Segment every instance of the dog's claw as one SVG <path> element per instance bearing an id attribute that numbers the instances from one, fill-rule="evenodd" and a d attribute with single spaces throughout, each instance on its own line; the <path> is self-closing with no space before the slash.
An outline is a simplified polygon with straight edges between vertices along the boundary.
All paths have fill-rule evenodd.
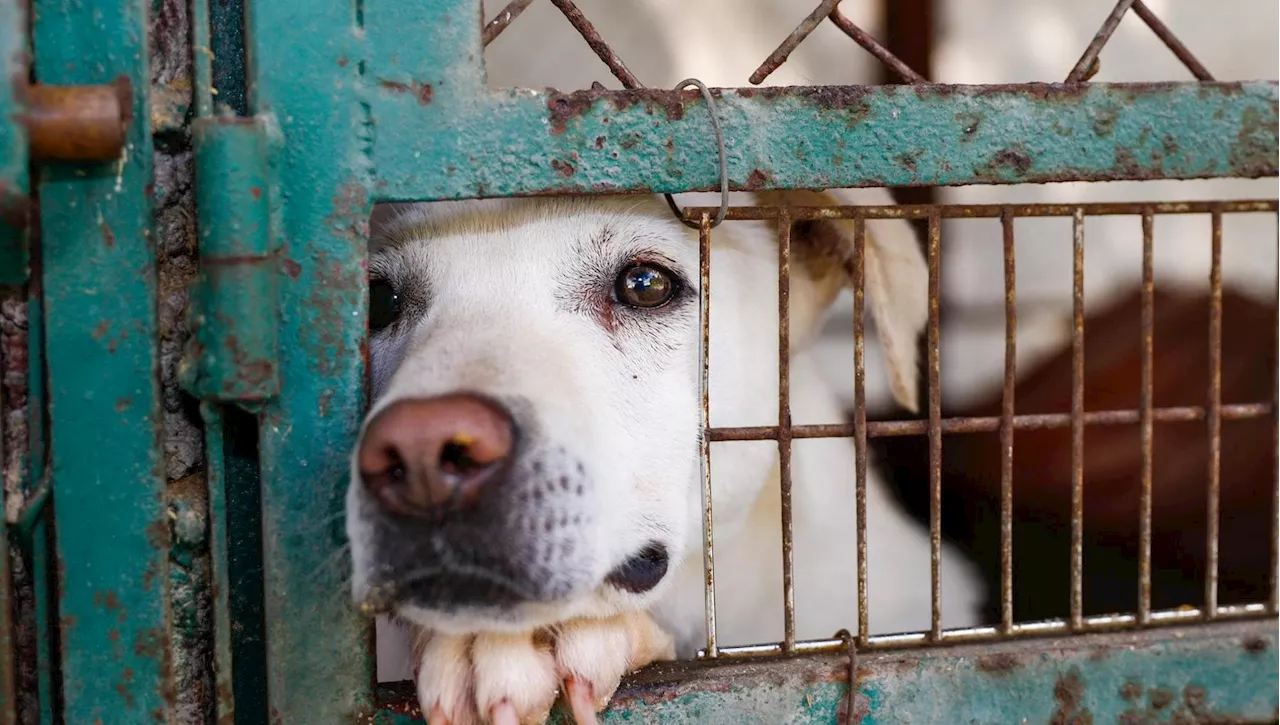
<path id="1" fill-rule="evenodd" d="M 592 686 L 587 682 L 582 681 L 575 677 L 568 677 L 564 683 L 565 698 L 568 703 L 572 714 L 577 725 L 598 725 L 598 720 L 596 714 L 596 705 Z"/>
<path id="2" fill-rule="evenodd" d="M 513 705 L 507 700 L 502 700 L 493 706 L 490 711 L 490 722 L 494 725 L 520 725 L 520 719 Z"/>

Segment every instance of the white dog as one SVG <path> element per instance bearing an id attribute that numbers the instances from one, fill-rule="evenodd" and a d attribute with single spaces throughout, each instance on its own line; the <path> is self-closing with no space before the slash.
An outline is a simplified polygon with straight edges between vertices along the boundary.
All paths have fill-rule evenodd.
<path id="1" fill-rule="evenodd" d="M 698 234 L 675 219 L 659 197 L 459 202 L 416 205 L 389 226 L 371 256 L 371 359 L 374 402 L 355 452 L 347 508 L 355 600 L 394 614 L 414 631 L 413 667 L 421 705 L 434 723 L 542 722 L 562 688 L 579 722 L 593 721 L 626 673 L 656 659 L 692 655 L 705 640 L 701 532 Z M 711 258 L 710 422 L 714 426 L 778 424 L 777 245 L 773 224 L 728 221 L 714 231 Z M 779 641 L 783 633 L 778 446 L 765 441 L 716 443 L 712 450 L 718 642 L 725 645 Z M 793 487 L 796 634 L 799 639 L 824 638 L 857 625 L 853 442 L 824 438 L 794 442 Z M 794 424 L 841 422 L 843 407 L 817 371 L 808 347 L 842 285 L 852 250 L 852 223 L 823 221 L 795 225 L 790 293 L 792 414 Z M 866 255 L 867 299 L 896 400 L 916 408 L 916 340 L 926 320 L 927 271 L 916 239 L 906 222 L 869 222 Z M 872 471 L 868 482 L 869 626 L 873 633 L 919 631 L 931 626 L 928 533 L 901 511 Z M 975 625 L 983 592 L 975 569 L 946 547 L 941 568 L 944 627 Z M 886 191 L 762 194 L 770 204 L 888 203 Z M 383 626 L 379 638 L 380 661 L 390 652 L 398 632 Z"/>

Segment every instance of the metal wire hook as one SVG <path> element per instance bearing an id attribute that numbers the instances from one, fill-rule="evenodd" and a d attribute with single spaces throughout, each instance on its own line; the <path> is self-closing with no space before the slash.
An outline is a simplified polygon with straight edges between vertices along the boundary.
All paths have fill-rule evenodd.
<path id="1" fill-rule="evenodd" d="M 727 170 L 727 159 L 724 138 L 715 101 L 708 87 L 698 79 L 690 78 L 678 84 L 675 90 L 680 92 L 691 85 L 696 86 L 700 91 L 708 107 L 717 144 L 721 198 L 720 208 L 710 224 L 713 229 L 725 219 L 729 202 L 729 184 Z M 672 195 L 668 193 L 664 195 L 672 212 L 684 225 L 696 229 L 700 228 L 700 224 L 685 218 L 683 212 L 676 203 Z"/>

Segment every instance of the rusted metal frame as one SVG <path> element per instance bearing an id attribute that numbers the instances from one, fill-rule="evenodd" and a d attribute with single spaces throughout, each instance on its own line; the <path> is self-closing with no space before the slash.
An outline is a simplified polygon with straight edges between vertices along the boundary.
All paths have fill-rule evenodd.
<path id="1" fill-rule="evenodd" d="M 1110 632 L 1137 628 L 1137 617 L 1131 613 L 1084 616 L 1077 628 L 1066 618 L 1015 623 L 1009 632 L 1004 632 L 999 624 L 964 628 L 943 629 L 940 639 L 935 640 L 928 631 L 870 636 L 859 649 L 866 651 L 925 649 L 939 644 L 948 645 L 1005 641 L 1011 639 L 1027 639 L 1047 636 Z M 1183 625 L 1195 625 L 1203 622 L 1203 610 L 1194 606 L 1175 609 L 1153 611 L 1148 628 L 1155 630 Z M 783 653 L 779 642 L 719 648 L 719 656 L 725 659 L 779 656 Z M 1220 607 L 1218 620 L 1267 620 L 1269 616 L 1268 603 L 1253 603 Z M 797 641 L 794 654 L 837 653 L 846 651 L 847 642 L 840 638 Z"/>
<path id="2" fill-rule="evenodd" d="M 940 425 L 943 435 L 999 432 L 1002 416 L 942 418 Z M 928 420 L 868 421 L 867 434 L 869 438 L 928 435 Z M 777 426 L 743 426 L 739 427 L 715 427 L 708 430 L 711 441 L 745 441 L 776 440 Z M 1022 414 L 1013 416 L 1012 426 L 1015 431 L 1070 428 L 1073 419 L 1070 413 L 1049 414 Z M 855 435 L 855 426 L 850 423 L 840 424 L 805 424 L 792 426 L 792 439 L 851 437 Z M 1268 417 L 1276 411 L 1276 405 L 1270 401 L 1244 404 L 1225 404 L 1221 406 L 1222 420 L 1246 420 Z M 1085 426 L 1136 424 L 1140 422 L 1140 411 L 1136 409 L 1085 412 L 1081 418 Z M 1152 420 L 1158 423 L 1197 422 L 1207 420 L 1206 408 L 1199 406 L 1153 408 Z"/>
<path id="3" fill-rule="evenodd" d="M 778 438 L 780 481 L 784 624 L 783 653 L 792 653 L 795 645 L 795 614 L 792 485 L 792 450 L 790 386 L 790 307 L 791 220 L 785 209 L 777 220 L 778 266 Z"/>
<path id="4" fill-rule="evenodd" d="M 951 185 L 1275 175 L 1277 139 L 1268 124 L 1277 117 L 1275 82 L 1236 83 L 1027 85 L 1023 86 L 868 86 L 721 89 L 715 102 L 732 149 L 727 159 L 731 190 Z M 485 89 L 480 78 L 473 94 L 461 80 L 471 70 L 454 67 L 445 78 L 422 77 L 399 46 L 394 60 L 383 50 L 367 61 L 372 79 L 367 101 L 378 128 L 371 147 L 378 178 L 374 191 L 379 201 L 428 200 L 572 193 L 673 193 L 717 189 L 721 177 L 716 159 L 706 153 L 713 130 L 699 93 L 652 90 L 559 92 Z M 805 153 L 781 153 L 781 138 Z M 1093 123 L 1101 108 L 1116 123 Z M 957 113 L 981 121 L 968 125 L 956 122 Z M 500 163 L 480 163 L 496 153 Z"/>
<path id="5" fill-rule="evenodd" d="M 1001 216 L 1003 251 L 1005 299 L 1005 336 L 1004 371 L 1000 428 L 1001 463 L 1000 544 L 1000 590 L 1001 630 L 1007 633 L 1013 628 L 1013 469 L 1017 328 L 1015 245 L 1013 216 L 1006 210 Z"/>
<path id="6" fill-rule="evenodd" d="M 867 422 L 865 383 L 865 255 L 866 242 L 865 219 L 856 216 L 853 220 L 854 250 L 852 275 L 853 299 L 854 372 L 855 406 L 853 429 L 855 452 L 856 561 L 857 569 L 857 647 L 862 649 L 869 635 L 868 552 L 867 529 L 867 475 L 868 471 Z"/>
<path id="7" fill-rule="evenodd" d="M 753 85 L 759 85 L 775 70 L 783 64 L 791 53 L 839 4 L 840 0 L 823 0 L 763 62 L 749 77 L 749 82 Z"/>
<path id="8" fill-rule="evenodd" d="M 374 704 L 373 622 L 349 604 L 343 567 L 334 566 L 334 553 L 344 540 L 339 523 L 350 475 L 348 447 L 356 438 L 366 408 L 367 226 L 372 206 L 375 116 L 370 101 L 369 59 L 374 39 L 389 38 L 369 31 L 381 8 L 370 1 L 355 4 L 333 3 L 246 2 L 245 22 L 250 113 L 268 127 L 279 154 L 271 167 L 282 208 L 272 214 L 283 273 L 280 277 L 279 380 L 283 394 L 267 403 L 258 417 L 263 603 L 268 714 L 278 722 L 335 725 L 370 717 Z M 393 51 L 428 68 L 449 66 L 433 52 L 473 59 L 464 66 L 454 65 L 456 87 L 438 90 L 436 98 L 453 100 L 483 85 L 478 3 L 434 2 L 412 4 L 420 19 L 455 37 L 451 44 L 439 44 L 428 34 L 418 37 L 411 22 L 403 29 Z"/>
<path id="9" fill-rule="evenodd" d="M 1098 71 L 1098 56 L 1129 9 L 1134 4 L 1135 0 L 1119 0 L 1114 7 L 1076 64 L 1069 73 L 1066 80 L 1067 83 L 1078 83 L 1086 81 Z"/>
<path id="10" fill-rule="evenodd" d="M 1072 340 L 1072 382 L 1070 424 L 1071 436 L 1071 479 L 1070 592 L 1069 619 L 1073 629 L 1077 629 L 1082 625 L 1083 607 L 1083 566 L 1084 422 L 1084 336 L 1085 313 L 1084 292 L 1084 210 L 1078 208 L 1073 215 L 1073 317 Z"/>
<path id="11" fill-rule="evenodd" d="M 1069 217 L 1082 208 L 1087 216 L 1140 215 L 1148 211 L 1156 215 L 1179 214 L 1209 214 L 1216 210 L 1224 214 L 1255 213 L 1273 213 L 1280 210 L 1280 201 L 1273 199 L 1249 200 L 1154 202 L 1110 202 L 1074 204 L 959 204 L 925 205 L 816 206 L 792 207 L 789 212 L 794 220 L 869 219 L 926 219 L 935 213 L 945 219 L 999 218 L 1007 213 L 1014 217 Z M 774 205 L 730 206 L 724 218 L 729 221 L 776 219 L 783 207 Z M 690 207 L 684 210 L 685 218 L 696 220 L 701 213 L 716 213 L 718 207 Z"/>
<path id="12" fill-rule="evenodd" d="M 565 16 L 594 52 L 626 89 L 635 89 L 643 86 L 612 49 L 601 37 L 594 27 L 571 0 L 550 0 Z"/>
<path id="13" fill-rule="evenodd" d="M 710 446 L 711 442 L 709 409 L 710 389 L 710 305 L 711 213 L 704 213 L 699 220 L 699 291 L 700 344 L 699 348 L 700 368 L 700 394 L 701 426 L 700 447 L 703 514 L 702 518 L 704 591 L 704 612 L 706 632 L 706 648 L 699 654 L 710 659 L 718 656 L 715 595 L 713 509 Z"/>
<path id="14" fill-rule="evenodd" d="M 1148 8 L 1142 0 L 1133 0 L 1133 10 L 1199 81 L 1205 82 L 1215 80 L 1209 72 L 1190 51 L 1154 13 Z"/>
<path id="15" fill-rule="evenodd" d="M 163 461 L 156 260 L 152 232 L 153 151 L 147 39 L 148 5 L 120 0 L 83 4 L 38 0 L 32 5 L 35 76 L 41 84 L 97 86 L 128 81 L 131 118 L 121 151 L 109 164 L 46 166 L 40 182 L 43 305 L 47 321 L 45 343 L 48 377 L 56 549 L 50 551 L 57 584 L 62 712 L 64 722 L 135 723 L 151 719 L 168 722 L 173 716 L 169 579 L 170 532 Z M 99 525 L 110 511 L 109 525 Z"/>
<path id="16" fill-rule="evenodd" d="M 938 640 L 941 636 L 941 531 L 942 455 L 940 349 L 940 310 L 941 218 L 935 215 L 929 217 L 927 247 L 928 285 L 928 337 L 927 364 L 928 392 L 929 481 L 930 574 L 931 578 L 931 640 Z"/>
<path id="17" fill-rule="evenodd" d="M 1139 625 L 1147 625 L 1150 620 L 1152 575 L 1151 548 L 1152 541 L 1153 443 L 1154 430 L 1152 417 L 1154 389 L 1154 238 L 1154 216 L 1148 211 L 1141 216 L 1142 236 L 1141 330 L 1140 334 L 1141 368 L 1139 421 L 1140 433 L 1140 481 L 1138 563 L 1138 600 L 1136 616 Z"/>
<path id="18" fill-rule="evenodd" d="M 887 48 L 879 43 L 875 38 L 855 24 L 840 12 L 837 8 L 833 8 L 828 16 L 831 21 L 851 39 L 877 59 L 888 69 L 904 82 L 909 84 L 928 83 L 927 79 L 915 71 L 904 62 L 898 58 Z"/>
<path id="19" fill-rule="evenodd" d="M 605 723 L 644 722 L 711 725 L 737 725 L 742 722 L 789 723 L 877 722 L 950 723 L 961 712 L 976 722 L 1166 722 L 1166 714 L 1177 720 L 1248 724 L 1274 722 L 1276 665 L 1276 632 L 1267 622 L 1225 622 L 1199 627 L 1181 627 L 1156 640 L 1146 633 L 1115 632 L 1028 641 L 967 644 L 930 653 L 883 651 L 859 655 L 853 713 L 848 713 L 849 654 L 842 650 L 765 663 L 751 661 L 683 662 L 654 666 L 628 678 L 601 719 Z M 422 715 L 407 688 L 396 688 L 394 702 L 382 710 L 375 721 L 381 725 L 420 723 Z M 1163 710 L 1146 706 L 1151 700 L 1169 696 Z M 1133 688 L 1134 673 L 1142 673 L 1142 687 Z"/>
<path id="20" fill-rule="evenodd" d="M 1203 609 L 1207 620 L 1216 619 L 1218 604 L 1221 469 L 1222 428 L 1222 324 L 1223 308 L 1222 253 L 1222 213 L 1216 209 L 1211 215 L 1211 244 L 1209 338 L 1208 342 L 1209 378 L 1207 409 L 1208 465 L 1207 477 L 1208 483 L 1206 507 L 1206 565 Z"/>
<path id="21" fill-rule="evenodd" d="M 482 34 L 482 42 L 485 47 L 495 40 L 534 0 L 511 0 L 496 16 L 485 25 Z"/>

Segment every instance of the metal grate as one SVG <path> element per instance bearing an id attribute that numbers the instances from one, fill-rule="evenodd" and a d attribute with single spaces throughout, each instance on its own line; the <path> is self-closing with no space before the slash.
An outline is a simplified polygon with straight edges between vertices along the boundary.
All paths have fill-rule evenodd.
<path id="1" fill-rule="evenodd" d="M 1277 613 L 1277 588 L 1273 577 L 1269 602 L 1227 607 L 1217 605 L 1220 469 L 1223 421 L 1269 418 L 1276 429 L 1276 401 L 1224 405 L 1221 400 L 1222 330 L 1222 222 L 1225 214 L 1276 213 L 1280 204 L 1271 200 L 1214 202 L 820 207 L 744 206 L 730 208 L 725 219 L 775 222 L 779 249 L 779 424 L 775 426 L 709 427 L 710 256 L 712 208 L 686 208 L 685 219 L 700 223 L 701 274 L 702 448 L 704 555 L 707 643 L 700 655 L 707 658 L 834 651 L 848 646 L 844 638 L 796 642 L 791 521 L 791 450 L 794 439 L 852 437 L 857 450 L 856 487 L 858 648 L 894 647 L 1173 624 Z M 782 505 L 784 640 L 774 644 L 719 647 L 716 632 L 710 448 L 712 442 L 776 440 L 779 447 Z M 855 415 L 853 424 L 791 425 L 788 310 L 792 223 L 820 219 L 852 220 L 855 251 L 848 273 L 854 288 L 854 359 Z M 864 273 L 865 221 L 869 219 L 925 219 L 928 224 L 929 305 L 927 358 L 928 420 L 867 422 L 864 355 Z M 1002 230 L 1006 322 L 1002 413 L 997 417 L 943 418 L 941 414 L 939 293 L 942 219 L 999 218 Z M 926 434 L 929 439 L 932 621 L 928 632 L 881 636 L 868 635 L 866 503 L 868 437 Z M 999 431 L 1002 449 L 1000 622 L 995 626 L 942 630 L 940 577 L 942 435 Z M 1084 410 L 1084 223 L 1087 216 L 1139 216 L 1142 229 L 1142 384 L 1138 409 L 1094 411 Z M 1070 612 L 1067 619 L 1015 624 L 1013 616 L 1013 431 L 1069 427 L 1071 431 L 1072 492 Z M 1073 260 L 1072 392 L 1070 413 L 1015 415 L 1015 390 L 1017 338 L 1014 219 L 1021 217 L 1071 217 Z M 1154 220 L 1157 215 L 1206 214 L 1211 218 L 1210 335 L 1207 341 L 1211 368 L 1204 406 L 1155 408 L 1153 401 Z M 1135 613 L 1088 617 L 1083 616 L 1084 427 L 1135 424 L 1141 426 L 1141 480 L 1138 605 Z M 1210 449 L 1206 510 L 1209 517 L 1204 607 L 1162 611 L 1151 610 L 1152 442 L 1155 422 L 1205 422 Z M 1273 524 L 1270 536 L 1272 569 L 1280 560 L 1280 525 Z"/>

